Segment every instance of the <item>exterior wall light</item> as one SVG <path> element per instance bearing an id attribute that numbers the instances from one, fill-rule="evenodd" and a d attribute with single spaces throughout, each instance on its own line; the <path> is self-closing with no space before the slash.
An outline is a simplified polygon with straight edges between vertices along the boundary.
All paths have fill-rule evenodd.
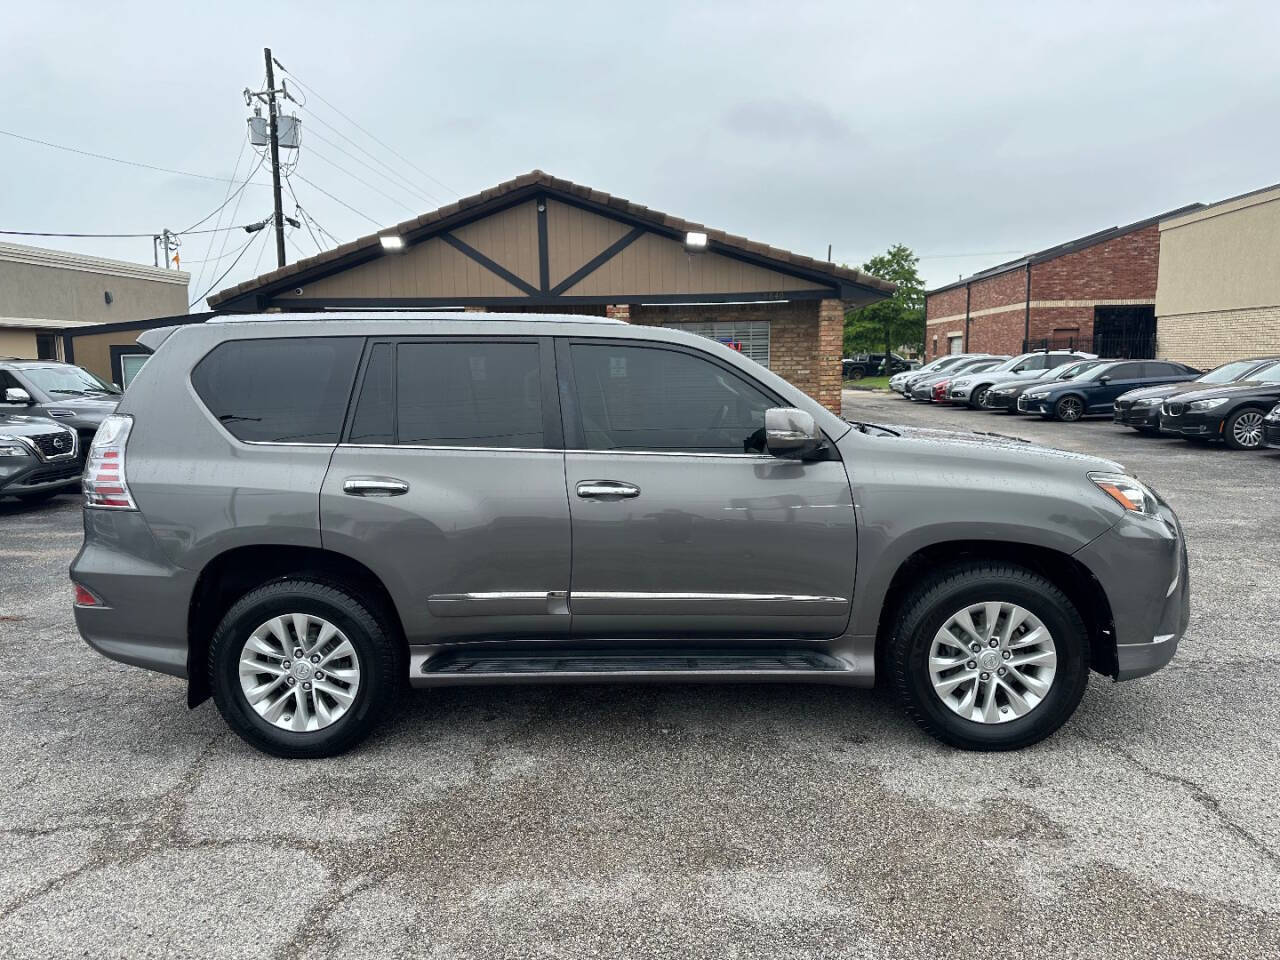
<path id="1" fill-rule="evenodd" d="M 685 245 L 687 251 L 694 252 L 701 252 L 706 250 L 708 245 L 708 235 L 704 232 L 686 232 Z"/>
<path id="2" fill-rule="evenodd" d="M 404 249 L 404 243 L 403 238 L 398 235 L 382 235 L 379 237 L 382 248 L 386 251 L 400 251 Z"/>

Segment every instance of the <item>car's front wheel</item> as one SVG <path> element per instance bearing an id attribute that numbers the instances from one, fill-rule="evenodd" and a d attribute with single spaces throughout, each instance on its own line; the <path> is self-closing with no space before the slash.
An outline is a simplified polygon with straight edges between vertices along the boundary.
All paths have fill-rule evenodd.
<path id="1" fill-rule="evenodd" d="M 1084 402 L 1078 397 L 1068 395 L 1058 400 L 1054 407 L 1053 413 L 1055 418 L 1064 422 L 1077 422 L 1084 416 Z"/>
<path id="2" fill-rule="evenodd" d="M 246 594 L 228 610 L 211 641 L 209 667 L 215 704 L 230 727 L 250 744 L 277 757 L 316 758 L 340 754 L 366 736 L 395 701 L 405 675 L 400 648 L 390 631 L 364 603 L 337 586 L 303 579 L 290 579 L 267 584 Z"/>
<path id="3" fill-rule="evenodd" d="M 987 386 L 980 386 L 971 391 L 970 397 L 967 404 L 973 409 L 978 409 L 986 406 L 986 399 L 989 389 Z"/>
<path id="4" fill-rule="evenodd" d="M 1011 750 L 1034 744 L 1056 731 L 1075 711 L 1087 683 L 1089 667 L 1088 635 L 1080 614 L 1066 595 L 1048 579 L 1021 566 L 972 560 L 943 569 L 919 584 L 902 605 L 884 657 L 891 682 L 912 719 L 935 738 L 958 748 L 977 750 Z"/>
<path id="5" fill-rule="evenodd" d="M 1223 436 L 1227 446 L 1234 450 L 1253 450 L 1262 447 L 1264 413 L 1256 408 L 1245 408 L 1235 412 L 1228 417 L 1223 429 Z"/>

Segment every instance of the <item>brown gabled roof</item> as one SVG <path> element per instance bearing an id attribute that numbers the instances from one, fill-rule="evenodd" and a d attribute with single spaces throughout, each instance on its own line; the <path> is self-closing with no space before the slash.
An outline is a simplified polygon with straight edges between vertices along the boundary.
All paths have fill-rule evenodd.
<path id="1" fill-rule="evenodd" d="M 267 293 L 319 268 L 328 272 L 341 267 L 340 261 L 361 262 L 380 249 L 380 235 L 394 232 L 415 241 L 415 234 L 431 231 L 434 226 L 444 227 L 460 215 L 481 213 L 480 208 L 497 204 L 512 194 L 542 187 L 553 196 L 558 193 L 608 209 L 651 226 L 677 232 L 706 232 L 713 250 L 737 251 L 772 261 L 784 270 L 789 267 L 845 285 L 855 285 L 883 296 L 892 295 L 897 285 L 855 269 L 836 265 L 760 243 L 673 216 L 598 190 L 555 177 L 537 169 L 427 213 L 261 275 L 208 296 L 209 307 L 216 307 L 249 294 Z"/>

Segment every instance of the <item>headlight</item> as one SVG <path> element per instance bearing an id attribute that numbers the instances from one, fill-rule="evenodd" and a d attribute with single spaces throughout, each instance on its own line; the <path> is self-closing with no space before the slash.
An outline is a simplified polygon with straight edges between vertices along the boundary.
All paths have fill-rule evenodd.
<path id="1" fill-rule="evenodd" d="M 1144 399 L 1139 399 L 1133 402 L 1133 407 L 1149 407 L 1154 406 L 1160 403 L 1160 399 L 1154 398 L 1146 398 Z"/>
<path id="2" fill-rule="evenodd" d="M 1268 414 L 1265 419 L 1269 421 L 1280 421 L 1280 404 L 1277 404 Z"/>
<path id="3" fill-rule="evenodd" d="M 1030 392 L 1023 395 L 1029 400 L 1038 400 L 1045 399 L 1048 395 L 1048 391 L 1040 391 L 1036 392 Z"/>
<path id="4" fill-rule="evenodd" d="M 1158 499 L 1150 489 L 1135 478 L 1123 474 L 1091 473 L 1087 476 L 1098 488 L 1108 495 L 1126 510 L 1153 517 L 1157 516 Z"/>
<path id="5" fill-rule="evenodd" d="M 963 387 L 968 386 L 971 382 L 970 378 L 962 378 L 954 381 L 952 384 L 953 387 Z"/>
<path id="6" fill-rule="evenodd" d="M 1188 404 L 1188 409 L 1191 410 L 1201 411 L 1214 409 L 1227 403 L 1230 398 L 1226 397 L 1220 397 L 1218 398 L 1211 398 L 1193 401 Z"/>
<path id="7" fill-rule="evenodd" d="M 14 437 L 8 436 L 0 435 L 0 457 L 28 457 L 33 455 L 33 451 L 25 444 Z"/>

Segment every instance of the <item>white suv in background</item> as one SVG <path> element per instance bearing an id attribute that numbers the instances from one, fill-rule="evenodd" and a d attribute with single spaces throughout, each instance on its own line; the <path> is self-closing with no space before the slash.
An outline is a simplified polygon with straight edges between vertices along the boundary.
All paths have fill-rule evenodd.
<path id="1" fill-rule="evenodd" d="M 995 382 L 1036 378 L 1065 364 L 1087 359 L 1096 359 L 1096 354 L 1067 351 L 1036 351 L 1013 357 L 995 366 L 973 374 L 961 376 L 952 380 L 948 389 L 948 399 L 953 403 L 964 403 L 975 409 L 983 406 L 987 391 Z"/>

